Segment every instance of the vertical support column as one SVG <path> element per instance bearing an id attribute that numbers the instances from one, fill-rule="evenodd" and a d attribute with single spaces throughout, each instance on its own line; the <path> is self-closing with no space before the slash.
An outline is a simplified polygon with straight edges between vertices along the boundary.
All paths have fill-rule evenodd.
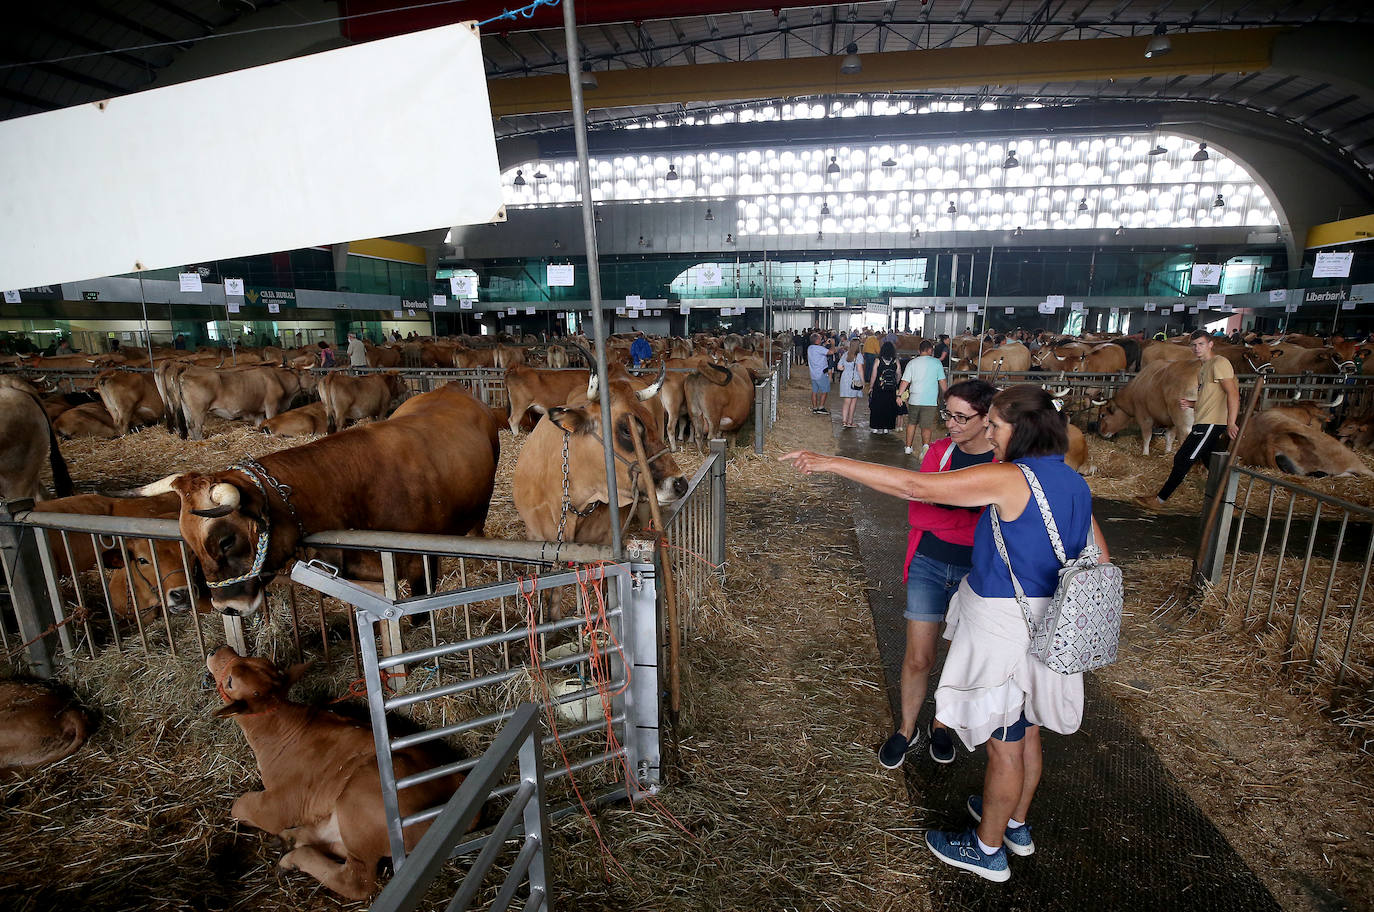
<path id="1" fill-rule="evenodd" d="M 625 719 L 625 736 L 623 742 L 627 752 L 626 762 L 633 777 L 625 785 L 632 800 L 657 793 L 661 784 L 661 741 L 660 696 L 666 689 L 660 675 L 660 658 L 665 644 L 661 633 L 664 628 L 658 594 L 656 563 L 632 563 L 630 574 L 616 577 L 618 597 L 621 603 L 622 639 L 629 683 L 622 696 Z"/>
<path id="2" fill-rule="evenodd" d="M 241 616 L 221 615 L 227 645 L 231 646 L 239 655 L 244 656 L 249 654 Z"/>
<path id="3" fill-rule="evenodd" d="M 756 385 L 754 389 L 754 439 L 753 444 L 755 453 L 762 456 L 764 452 L 764 437 L 768 411 L 768 397 L 766 385 Z"/>
<path id="4" fill-rule="evenodd" d="M 536 721 L 531 732 L 521 743 L 518 758 L 521 779 L 534 785 L 536 791 L 523 810 L 523 828 L 527 840 L 536 840 L 538 847 L 527 869 L 531 898 L 537 890 L 543 898 L 541 912 L 553 912 L 553 904 L 550 895 L 551 883 L 548 866 L 549 822 L 544 791 L 544 776 L 542 755 L 540 744 L 543 725 Z"/>
<path id="5" fill-rule="evenodd" d="M 1205 502 L 1210 502 L 1219 485 L 1225 485 L 1225 492 L 1215 520 L 1216 526 L 1198 573 L 1211 584 L 1219 583 L 1225 561 L 1238 488 L 1239 474 L 1226 469 L 1226 452 L 1211 454 Z"/>
<path id="6" fill-rule="evenodd" d="M 380 620 L 377 627 L 381 642 L 381 654 L 386 658 L 404 651 L 399 618 Z M 383 551 L 381 555 L 383 574 L 384 596 L 394 603 L 398 598 L 398 588 L 395 552 Z M 399 677 L 391 687 L 398 692 L 407 689 L 404 685 L 406 670 L 405 666 L 397 666 L 389 670 L 389 674 Z"/>
<path id="7" fill-rule="evenodd" d="M 44 580 L 37 549 L 34 528 L 13 523 L 15 513 L 33 509 L 33 500 L 18 500 L 0 504 L 0 552 L 22 643 L 28 644 L 24 650 L 31 671 L 37 677 L 52 678 L 55 673 L 53 654 L 56 643 L 56 632 L 44 635 L 54 621 L 53 609 L 44 592 Z"/>
<path id="8" fill-rule="evenodd" d="M 711 528 L 710 559 L 711 563 L 721 568 L 722 575 L 726 556 L 725 542 L 726 536 L 726 514 L 725 510 L 726 488 L 726 445 L 724 439 L 712 439 L 710 443 L 710 451 L 714 460 L 710 476 L 711 482 Z"/>

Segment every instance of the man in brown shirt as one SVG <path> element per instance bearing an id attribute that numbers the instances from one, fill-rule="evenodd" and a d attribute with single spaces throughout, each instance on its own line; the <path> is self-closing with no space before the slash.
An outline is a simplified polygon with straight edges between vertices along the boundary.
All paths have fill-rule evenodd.
<path id="1" fill-rule="evenodd" d="M 1201 361 L 1198 377 L 1198 391 L 1196 399 L 1181 399 L 1181 405 L 1195 409 L 1195 419 L 1191 432 L 1179 447 L 1175 455 L 1172 472 L 1157 496 L 1141 495 L 1135 498 L 1137 503 L 1149 509 L 1158 509 L 1182 482 L 1193 465 L 1208 459 L 1213 452 L 1225 449 L 1238 435 L 1239 389 L 1232 365 L 1225 357 L 1213 354 L 1213 338 L 1202 329 L 1191 334 L 1191 346 L 1194 353 Z"/>

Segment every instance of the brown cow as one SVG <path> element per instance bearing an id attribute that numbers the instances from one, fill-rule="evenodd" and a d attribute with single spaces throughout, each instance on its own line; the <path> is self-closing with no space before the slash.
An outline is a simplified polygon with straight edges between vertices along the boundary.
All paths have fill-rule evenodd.
<path id="1" fill-rule="evenodd" d="M 517 364 L 507 369 L 505 379 L 509 408 L 507 422 L 512 434 L 516 434 L 527 425 L 530 410 L 542 415 L 550 408 L 566 404 L 574 396 L 587 388 L 592 372 L 585 369 L 544 370 Z M 623 365 L 610 363 L 608 369 L 608 379 L 627 381 L 640 390 L 647 385 L 647 381 L 630 375 Z"/>
<path id="2" fill-rule="evenodd" d="M 324 402 L 316 401 L 304 406 L 289 410 L 263 422 L 261 429 L 269 435 L 285 437 L 325 434 L 327 429 L 327 421 Z"/>
<path id="3" fill-rule="evenodd" d="M 40 766 L 56 762 L 74 754 L 86 741 L 91 727 L 89 716 L 70 697 L 59 692 L 46 683 L 12 680 L 0 681 L 0 772 Z"/>
<path id="4" fill-rule="evenodd" d="M 979 372 L 994 372 L 999 373 L 1031 370 L 1031 353 L 1027 347 L 1019 342 L 1008 340 L 1001 345 L 994 348 L 985 349 L 978 361 Z"/>
<path id="5" fill-rule="evenodd" d="M 134 372 L 115 370 L 105 370 L 96 378 L 95 389 L 111 418 L 119 436 L 127 435 L 132 427 L 156 423 L 163 416 L 165 408 L 153 374 L 149 372 Z"/>
<path id="6" fill-rule="evenodd" d="M 368 727 L 331 711 L 290 701 L 288 691 L 307 669 L 303 664 L 281 671 L 265 659 L 241 657 L 228 645 L 207 656 L 206 663 L 224 703 L 213 715 L 236 720 L 256 758 L 263 788 L 238 796 L 231 809 L 232 818 L 294 843 L 294 848 L 278 861 L 282 869 L 303 871 L 339 895 L 356 900 L 367 898 L 375 890 L 377 862 L 391 853 L 373 735 Z M 449 773 L 397 791 L 402 818 L 444 804 L 458 789 L 464 777 L 459 773 Z M 418 745 L 391 751 L 394 775 L 398 779 L 430 771 L 447 760 L 430 745 Z M 405 828 L 404 844 L 411 851 L 428 828 L 428 820 Z"/>
<path id="7" fill-rule="evenodd" d="M 1083 373 L 1114 373 L 1126 370 L 1127 357 L 1125 349 L 1119 344 L 1108 342 L 1093 345 L 1075 344 L 1061 346 L 1055 349 L 1041 349 L 1041 353 L 1048 352 L 1040 361 L 1040 366 L 1047 371 L 1065 371 Z"/>
<path id="8" fill-rule="evenodd" d="M 62 410 L 53 421 L 54 431 L 64 439 L 83 438 L 114 439 L 120 436 L 113 418 L 101 402 L 88 402 Z"/>
<path id="9" fill-rule="evenodd" d="M 346 426 L 350 420 L 360 420 L 366 418 L 384 419 L 392 408 L 405 398 L 409 391 L 398 371 L 387 371 L 379 374 L 370 374 L 354 377 L 339 372 L 327 374 L 319 382 L 319 393 L 325 409 L 328 434 Z"/>
<path id="10" fill-rule="evenodd" d="M 1374 471 L 1356 454 L 1333 438 L 1296 420 L 1283 409 L 1274 408 L 1254 415 L 1245 429 L 1236 457 L 1245 464 L 1275 469 L 1291 474 L 1316 476 L 1339 475 L 1374 476 Z"/>
<path id="11" fill-rule="evenodd" d="M 72 482 L 59 448 L 53 427 L 39 399 L 31 394 L 12 388 L 0 388 L 0 472 L 0 501 L 28 498 L 37 499 L 41 494 L 39 477 L 44 461 L 49 462 L 57 494 L 64 496 L 72 493 Z"/>
<path id="12" fill-rule="evenodd" d="M 1340 442 L 1354 450 L 1374 451 L 1374 414 L 1367 413 L 1360 416 L 1353 416 L 1345 419 L 1338 428 L 1336 436 Z"/>
<path id="13" fill-rule="evenodd" d="M 560 369 L 569 367 L 569 356 L 568 352 L 562 345 L 556 344 L 549 344 L 546 350 L 546 363 L 550 369 Z"/>
<path id="14" fill-rule="evenodd" d="M 1065 458 L 1066 465 L 1083 475 L 1090 475 L 1096 471 L 1090 463 L 1090 456 L 1085 438 L 1081 430 L 1070 421 L 1067 426 L 1069 446 Z"/>
<path id="15" fill-rule="evenodd" d="M 1335 350 L 1329 347 L 1311 348 L 1287 342 L 1270 346 L 1272 357 L 1270 362 L 1273 366 L 1275 374 L 1284 375 L 1294 375 L 1306 373 L 1333 374 L 1340 372 L 1342 363 L 1337 357 Z"/>
<path id="16" fill-rule="evenodd" d="M 314 375 L 285 368 L 264 365 L 229 369 L 194 367 L 181 367 L 177 376 L 177 391 L 170 396 L 178 402 L 185 422 L 185 436 L 195 440 L 203 440 L 205 419 L 212 414 L 225 418 L 252 420 L 255 426 L 287 409 L 297 394 L 315 384 Z M 167 400 L 170 387 L 164 380 L 159 387 Z"/>
<path id="17" fill-rule="evenodd" d="M 1141 427 L 1142 454 L 1148 457 L 1152 432 L 1155 427 L 1165 428 L 1165 454 L 1172 452 L 1176 440 L 1187 436 L 1193 426 L 1194 410 L 1181 406 L 1179 399 L 1195 399 L 1200 362 L 1195 357 L 1188 361 L 1160 361 L 1148 364 L 1124 387 L 1108 400 L 1092 400 L 1100 407 L 1095 429 L 1102 437 L 1110 438 L 1135 423 Z"/>
<path id="18" fill-rule="evenodd" d="M 632 422 L 641 437 L 652 475 L 649 485 L 635 473 L 639 489 L 666 504 L 686 493 L 687 481 L 665 446 L 654 417 L 662 412 L 645 404 L 659 392 L 659 383 L 638 391 L 630 382 L 612 379 L 608 384 L 614 434 L 607 435 L 602 426 L 598 384 L 594 374 L 584 395 L 575 397 L 565 406 L 551 408 L 535 428 L 521 452 L 513 474 L 513 500 L 530 540 L 590 543 L 608 543 L 611 539 L 603 441 L 610 437 L 615 458 L 618 502 L 622 511 L 637 499 L 629 467 L 637 464 L 632 435 Z"/>
<path id="19" fill-rule="evenodd" d="M 1141 357 L 1141 370 L 1153 363 L 1160 361 L 1178 361 L 1195 360 L 1196 358 L 1189 345 L 1170 341 L 1154 340 L 1143 346 Z M 1186 343 L 1188 337 L 1183 337 Z"/>
<path id="20" fill-rule="evenodd" d="M 696 373 L 687 376 L 684 385 L 688 409 L 692 424 L 693 437 L 699 452 L 704 452 L 707 440 L 726 434 L 730 448 L 735 446 L 740 429 L 752 410 L 754 397 L 754 386 L 748 369 L 737 364 L 727 368 L 712 363 L 698 368 Z"/>
<path id="21" fill-rule="evenodd" d="M 259 461 L 265 476 L 245 467 L 216 472 L 175 474 L 133 492 L 147 496 L 174 490 L 181 496 L 180 522 L 183 540 L 192 548 L 212 588 L 214 605 L 225 614 L 249 616 L 263 605 L 266 586 L 297 554 L 302 536 L 337 528 L 447 534 L 483 533 L 499 458 L 498 429 L 489 409 L 452 382 L 432 392 L 409 399 L 388 420 L 351 428 L 312 442 L 263 456 Z M 413 588 L 424 574 L 407 573 Z"/>

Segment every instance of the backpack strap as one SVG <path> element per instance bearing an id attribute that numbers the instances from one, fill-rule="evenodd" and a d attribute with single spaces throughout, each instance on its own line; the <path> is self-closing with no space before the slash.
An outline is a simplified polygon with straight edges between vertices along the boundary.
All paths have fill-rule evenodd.
<path id="1" fill-rule="evenodd" d="M 988 509 L 995 542 L 998 552 L 1007 567 L 1017 601 L 1022 613 L 1030 635 L 1034 637 L 1034 627 L 1029 604 L 1022 587 L 1012 567 L 1001 529 L 997 507 L 994 503 Z"/>
<path id="2" fill-rule="evenodd" d="M 1045 494 L 1037 476 L 1029 467 L 1021 463 L 1015 463 L 1024 475 L 1037 505 L 1050 540 L 1055 555 L 1061 566 L 1066 562 L 1066 556 L 1059 533 Z"/>

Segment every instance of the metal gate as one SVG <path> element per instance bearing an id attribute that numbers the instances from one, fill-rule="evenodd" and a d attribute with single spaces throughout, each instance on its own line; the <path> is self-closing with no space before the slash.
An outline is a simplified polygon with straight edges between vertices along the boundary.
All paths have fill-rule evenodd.
<path id="1" fill-rule="evenodd" d="M 486 746 L 499 726 L 513 717 L 518 699 L 502 701 L 501 692 L 531 681 L 552 729 L 540 744 L 547 754 L 545 781 L 564 785 L 555 816 L 593 802 L 655 793 L 660 785 L 659 676 L 659 622 L 654 564 L 612 563 L 402 600 L 388 599 L 339 577 L 333 568 L 317 563 L 297 563 L 291 579 L 353 606 L 381 778 L 392 854 L 399 872 L 405 860 L 403 828 L 439 816 L 438 807 L 401 818 L 397 791 L 452 773 L 470 773 L 478 759 L 461 760 L 397 781 L 391 752 L 438 739 L 478 739 Z M 526 610 L 516 624 L 470 639 L 434 639 L 432 644 L 384 654 L 380 644 L 408 620 L 430 632 L 450 627 L 433 621 L 436 614 L 508 598 L 515 598 Z M 413 734 L 394 734 L 387 713 L 405 708 L 424 728 Z M 578 610 L 560 619 L 539 621 L 554 599 L 570 595 Z M 411 678 L 402 694 L 392 691 L 387 681 L 400 667 L 409 667 Z M 596 782 L 589 797 L 572 777 L 584 772 Z M 493 790 L 495 796 L 508 796 L 520 788 L 516 782 Z M 423 670 L 427 675 L 417 686 L 412 680 Z M 454 701 L 471 698 L 465 708 Z"/>

